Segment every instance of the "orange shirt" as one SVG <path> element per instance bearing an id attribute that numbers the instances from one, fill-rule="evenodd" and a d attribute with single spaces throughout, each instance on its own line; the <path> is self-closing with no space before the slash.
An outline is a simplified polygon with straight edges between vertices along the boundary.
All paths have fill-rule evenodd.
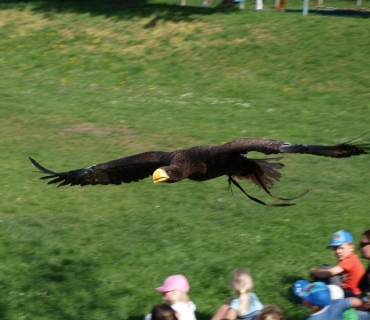
<path id="1" fill-rule="evenodd" d="M 357 287 L 360 281 L 365 272 L 365 270 L 360 260 L 356 254 L 352 253 L 342 260 L 337 263 L 337 265 L 344 269 L 344 279 L 342 279 L 342 287 L 344 290 L 348 290 L 356 294 L 361 294 L 361 290 Z"/>

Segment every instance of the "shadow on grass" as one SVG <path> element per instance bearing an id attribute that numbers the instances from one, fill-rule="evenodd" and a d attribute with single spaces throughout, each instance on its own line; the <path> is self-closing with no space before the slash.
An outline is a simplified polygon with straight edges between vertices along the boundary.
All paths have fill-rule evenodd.
<path id="1" fill-rule="evenodd" d="M 211 319 L 213 315 L 212 314 L 197 312 L 196 313 L 197 320 L 207 320 Z"/>
<path id="2" fill-rule="evenodd" d="M 314 14 L 330 16 L 348 17 L 357 18 L 369 18 L 370 16 L 370 11 L 356 10 L 347 10 L 335 9 L 331 10 L 325 9 L 310 9 L 308 14 Z M 301 13 L 302 15 L 302 9 L 286 9 L 285 12 L 290 13 Z"/>
<path id="3" fill-rule="evenodd" d="M 196 314 L 197 320 L 210 320 L 213 315 L 206 313 L 196 312 Z M 132 315 L 128 317 L 127 320 L 143 320 L 145 316 L 146 315 Z"/>
<path id="4" fill-rule="evenodd" d="M 302 279 L 303 278 L 301 278 L 294 276 L 284 276 L 282 279 L 282 283 L 286 285 L 287 287 L 287 289 L 286 290 L 281 292 L 282 296 L 288 301 L 295 305 L 300 305 L 301 303 L 301 299 L 294 294 L 292 289 L 295 282 Z"/>
<path id="5" fill-rule="evenodd" d="M 127 320 L 143 320 L 145 316 L 146 315 L 130 315 L 132 316 L 128 316 Z"/>
<path id="6" fill-rule="evenodd" d="M 137 17 L 142 18 L 154 16 L 154 18 L 147 24 L 146 28 L 154 27 L 159 21 L 182 22 L 180 21 L 190 22 L 196 19 L 193 15 L 211 15 L 215 13 L 229 13 L 234 10 L 240 10 L 236 8 L 217 8 L 186 6 L 163 4 L 151 4 L 144 0 L 110 0 L 88 1 L 46 1 L 48 0 L 41 1 L 25 0 L 27 1 L 11 0 L 4 0 L 0 6 L 0 10 L 15 8 L 22 10 L 26 7 L 32 11 L 44 14 L 48 19 L 54 14 L 72 13 L 83 14 L 89 13 L 93 16 L 104 16 L 108 18 L 112 17 L 118 20 L 129 20 Z"/>
<path id="7" fill-rule="evenodd" d="M 0 302 L 0 319 L 6 319 L 7 317 L 7 304 L 5 302 L 1 301 Z"/>

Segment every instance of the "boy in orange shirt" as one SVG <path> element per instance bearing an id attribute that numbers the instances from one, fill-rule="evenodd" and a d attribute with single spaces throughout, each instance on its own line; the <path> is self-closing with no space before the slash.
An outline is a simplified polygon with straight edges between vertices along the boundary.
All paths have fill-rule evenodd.
<path id="1" fill-rule="evenodd" d="M 360 295 L 361 291 L 358 286 L 359 282 L 364 274 L 365 270 L 358 256 L 353 252 L 355 248 L 353 244 L 353 238 L 350 232 L 345 230 L 341 230 L 334 233 L 331 241 L 328 247 L 332 247 L 338 260 L 337 266 L 326 268 L 311 268 L 309 273 L 311 278 L 327 279 L 337 275 L 341 276 L 341 286 L 345 293 L 345 297 L 356 297 Z"/>

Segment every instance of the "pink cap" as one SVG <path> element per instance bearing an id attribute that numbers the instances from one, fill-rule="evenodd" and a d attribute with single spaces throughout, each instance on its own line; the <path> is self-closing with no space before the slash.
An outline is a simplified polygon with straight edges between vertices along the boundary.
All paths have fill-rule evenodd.
<path id="1" fill-rule="evenodd" d="M 177 290 L 184 292 L 188 292 L 190 290 L 190 286 L 188 280 L 183 275 L 179 274 L 180 275 L 173 275 L 165 279 L 163 283 L 160 287 L 156 288 L 157 291 L 162 292 L 166 292 L 170 291 Z"/>

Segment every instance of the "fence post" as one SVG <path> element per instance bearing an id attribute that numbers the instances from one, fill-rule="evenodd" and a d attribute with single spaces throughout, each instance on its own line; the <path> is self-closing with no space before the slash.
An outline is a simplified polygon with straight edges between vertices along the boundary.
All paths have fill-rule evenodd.
<path id="1" fill-rule="evenodd" d="M 254 9 L 258 10 L 262 10 L 263 8 L 263 0 L 256 0 L 256 8 Z"/>

